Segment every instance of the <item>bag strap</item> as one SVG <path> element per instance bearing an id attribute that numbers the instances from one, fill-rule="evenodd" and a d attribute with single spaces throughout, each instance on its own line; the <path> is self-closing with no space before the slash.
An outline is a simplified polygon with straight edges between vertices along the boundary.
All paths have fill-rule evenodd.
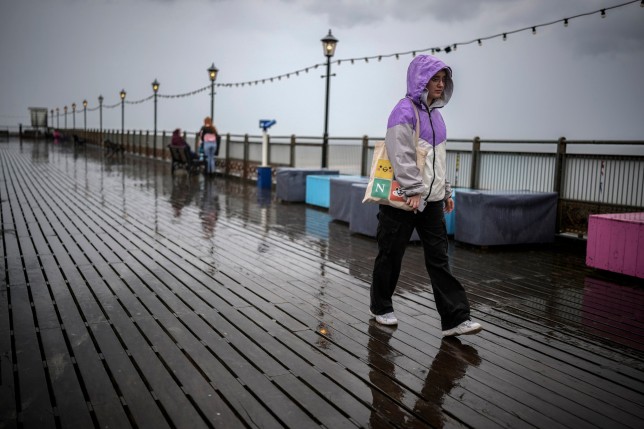
<path id="1" fill-rule="evenodd" d="M 416 105 L 415 105 L 412 100 L 412 107 L 413 105 L 416 121 L 416 128 L 414 137 L 415 139 L 415 144 L 416 148 L 418 148 L 419 142 L 420 122 L 419 115 Z"/>
<path id="2" fill-rule="evenodd" d="M 419 115 L 418 110 L 415 104 L 411 98 L 407 97 L 404 98 L 408 99 L 412 106 L 413 107 L 416 121 L 416 125 L 414 133 L 414 140 L 416 148 L 418 148 L 419 141 L 420 123 Z"/>

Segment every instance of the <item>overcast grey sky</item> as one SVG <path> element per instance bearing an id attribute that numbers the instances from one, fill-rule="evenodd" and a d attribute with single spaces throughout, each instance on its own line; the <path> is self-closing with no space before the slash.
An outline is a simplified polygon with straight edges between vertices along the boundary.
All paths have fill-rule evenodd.
<path id="1" fill-rule="evenodd" d="M 544 23 L 626 2 L 617 0 L 149 0 L 0 0 L 0 126 L 29 123 L 28 107 L 61 108 L 61 127 L 63 106 L 77 103 L 76 126 L 83 127 L 82 101 L 87 98 L 90 108 L 97 107 L 99 93 L 105 97 L 105 106 L 119 103 L 119 90 L 126 89 L 128 101 L 140 100 L 152 95 L 151 82 L 156 78 L 161 84 L 159 94 L 171 95 L 190 92 L 209 85 L 207 69 L 213 61 L 220 70 L 217 83 L 247 82 L 277 76 L 325 62 L 320 40 L 331 29 L 339 41 L 334 61 L 440 47 Z M 455 94 L 443 112 L 450 138 L 519 139 L 644 139 L 644 11 L 639 2 L 607 12 L 605 20 L 598 14 L 571 20 L 567 28 L 562 23 L 537 29 L 536 36 L 528 31 L 458 48 L 449 54 L 437 54 L 454 69 Z M 319 136 L 323 133 L 325 92 L 324 66 L 308 72 L 261 85 L 216 88 L 215 123 L 222 132 L 259 134 L 258 119 L 277 119 L 271 134 Z M 330 136 L 384 136 L 389 111 L 405 93 L 406 68 L 413 56 L 405 55 L 398 58 L 332 64 L 329 130 Z M 210 111 L 210 90 L 188 97 L 158 99 L 158 129 L 196 131 Z M 154 108 L 152 101 L 125 105 L 125 129 L 152 129 Z M 104 128 L 121 128 L 121 112 L 120 107 L 103 110 Z M 99 111 L 87 112 L 88 127 L 99 128 Z"/>

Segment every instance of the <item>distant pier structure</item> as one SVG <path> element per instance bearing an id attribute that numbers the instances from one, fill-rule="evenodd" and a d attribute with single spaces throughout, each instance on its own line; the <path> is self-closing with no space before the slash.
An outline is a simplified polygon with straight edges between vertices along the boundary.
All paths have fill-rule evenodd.
<path id="1" fill-rule="evenodd" d="M 48 127 L 48 109 L 40 107 L 29 107 L 31 123 L 31 127 L 35 130 L 36 134 L 44 133 Z"/>

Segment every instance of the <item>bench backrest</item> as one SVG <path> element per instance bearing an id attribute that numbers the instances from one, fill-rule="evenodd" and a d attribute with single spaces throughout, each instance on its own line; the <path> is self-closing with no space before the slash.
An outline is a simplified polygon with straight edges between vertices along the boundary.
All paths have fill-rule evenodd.
<path id="1" fill-rule="evenodd" d="M 181 163 L 190 164 L 192 159 L 189 153 L 189 147 L 185 146 L 181 147 L 170 145 L 168 145 L 173 161 Z"/>

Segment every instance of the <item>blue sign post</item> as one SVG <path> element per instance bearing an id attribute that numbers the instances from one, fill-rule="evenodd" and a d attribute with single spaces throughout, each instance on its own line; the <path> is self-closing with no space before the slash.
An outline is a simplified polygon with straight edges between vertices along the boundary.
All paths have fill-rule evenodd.
<path id="1" fill-rule="evenodd" d="M 267 129 L 276 124 L 276 120 L 268 120 L 264 119 L 259 121 L 259 127 L 263 129 L 262 148 L 262 165 L 258 169 L 258 177 L 257 184 L 259 189 L 270 189 L 272 186 L 272 170 L 268 163 L 268 140 Z"/>

